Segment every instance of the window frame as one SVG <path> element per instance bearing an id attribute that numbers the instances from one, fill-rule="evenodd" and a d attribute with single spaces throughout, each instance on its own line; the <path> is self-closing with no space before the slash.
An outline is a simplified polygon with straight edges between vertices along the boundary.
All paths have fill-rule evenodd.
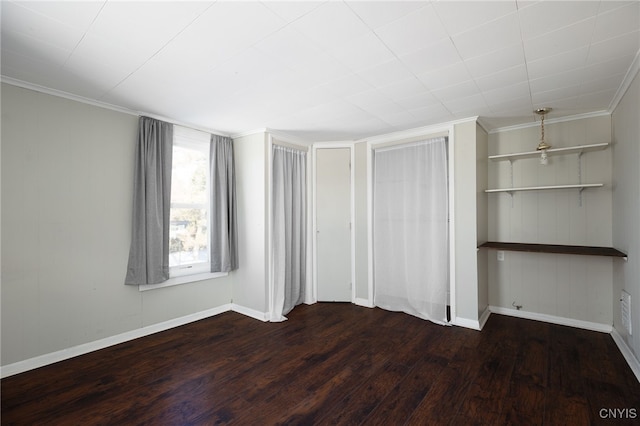
<path id="1" fill-rule="evenodd" d="M 209 255 L 207 261 L 201 262 L 187 263 L 170 267 L 170 279 L 187 276 L 191 276 L 210 273 L 210 262 L 211 240 L 210 230 L 211 206 L 210 181 L 210 169 L 211 165 L 210 158 L 210 134 L 201 131 L 181 126 L 174 125 L 173 142 L 173 150 L 177 147 L 198 152 L 207 156 L 207 168 L 205 189 L 206 199 L 203 203 L 191 203 L 175 202 L 171 200 L 170 205 L 170 209 L 177 208 L 190 208 L 203 209 L 206 211 L 207 223 L 207 246 Z"/>
<path id="2" fill-rule="evenodd" d="M 172 149 L 177 145 L 190 149 L 206 152 L 208 159 L 207 178 L 206 187 L 207 199 L 205 203 L 170 203 L 170 208 L 200 208 L 204 205 L 207 211 L 208 222 L 207 237 L 207 245 L 209 248 L 209 260 L 205 262 L 201 262 L 170 267 L 170 278 L 162 283 L 152 284 L 144 284 L 137 286 L 140 292 L 161 288 L 218 278 L 228 276 L 229 272 L 211 272 L 211 265 L 210 261 L 211 249 L 210 221 L 211 215 L 211 200 L 210 181 L 211 177 L 210 173 L 211 167 L 211 134 L 198 130 L 174 124 L 174 128 Z"/>

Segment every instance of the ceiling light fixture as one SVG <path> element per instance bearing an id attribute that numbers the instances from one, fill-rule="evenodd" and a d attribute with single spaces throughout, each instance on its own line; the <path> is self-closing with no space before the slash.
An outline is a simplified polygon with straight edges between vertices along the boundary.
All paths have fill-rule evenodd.
<path id="1" fill-rule="evenodd" d="M 540 142 L 536 150 L 541 151 L 540 165 L 547 165 L 548 163 L 547 149 L 552 147 L 545 140 L 545 136 L 544 123 L 545 115 L 550 112 L 552 108 L 548 107 L 538 108 L 533 112 L 541 116 L 541 137 Z"/>

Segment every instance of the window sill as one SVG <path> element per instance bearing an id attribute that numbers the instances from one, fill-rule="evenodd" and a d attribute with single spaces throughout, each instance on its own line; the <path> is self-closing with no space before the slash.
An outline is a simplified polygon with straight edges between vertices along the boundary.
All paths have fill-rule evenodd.
<path id="1" fill-rule="evenodd" d="M 160 288 L 186 284 L 194 282 L 223 277 L 228 276 L 228 272 L 208 272 L 206 273 L 202 273 L 190 275 L 185 275 L 171 278 L 168 280 L 158 284 L 153 284 L 139 285 L 138 287 L 141 292 Z"/>

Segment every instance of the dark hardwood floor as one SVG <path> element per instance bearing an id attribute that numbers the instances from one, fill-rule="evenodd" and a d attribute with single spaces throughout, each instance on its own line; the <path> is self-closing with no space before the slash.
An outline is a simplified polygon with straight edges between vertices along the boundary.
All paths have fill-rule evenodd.
<path id="1" fill-rule="evenodd" d="M 99 424 L 199 425 L 224 424 L 255 425 L 284 424 L 451 425 L 554 424 L 563 425 L 639 423 L 640 415 L 640 385 L 609 335 L 492 314 L 482 332 L 436 325 L 404 314 L 343 304 L 320 304 L 296 307 L 285 323 L 263 323 L 231 312 L 4 379 L 1 383 L 2 424 L 90 425 Z M 635 419 L 601 419 L 602 410 L 618 409 Z"/>

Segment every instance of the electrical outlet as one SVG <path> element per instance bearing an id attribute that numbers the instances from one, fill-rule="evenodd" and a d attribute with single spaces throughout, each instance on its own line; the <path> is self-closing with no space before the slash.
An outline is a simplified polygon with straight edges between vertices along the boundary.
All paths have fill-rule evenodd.
<path id="1" fill-rule="evenodd" d="M 497 251 L 497 260 L 500 261 L 504 261 L 505 256 L 504 251 Z"/>

